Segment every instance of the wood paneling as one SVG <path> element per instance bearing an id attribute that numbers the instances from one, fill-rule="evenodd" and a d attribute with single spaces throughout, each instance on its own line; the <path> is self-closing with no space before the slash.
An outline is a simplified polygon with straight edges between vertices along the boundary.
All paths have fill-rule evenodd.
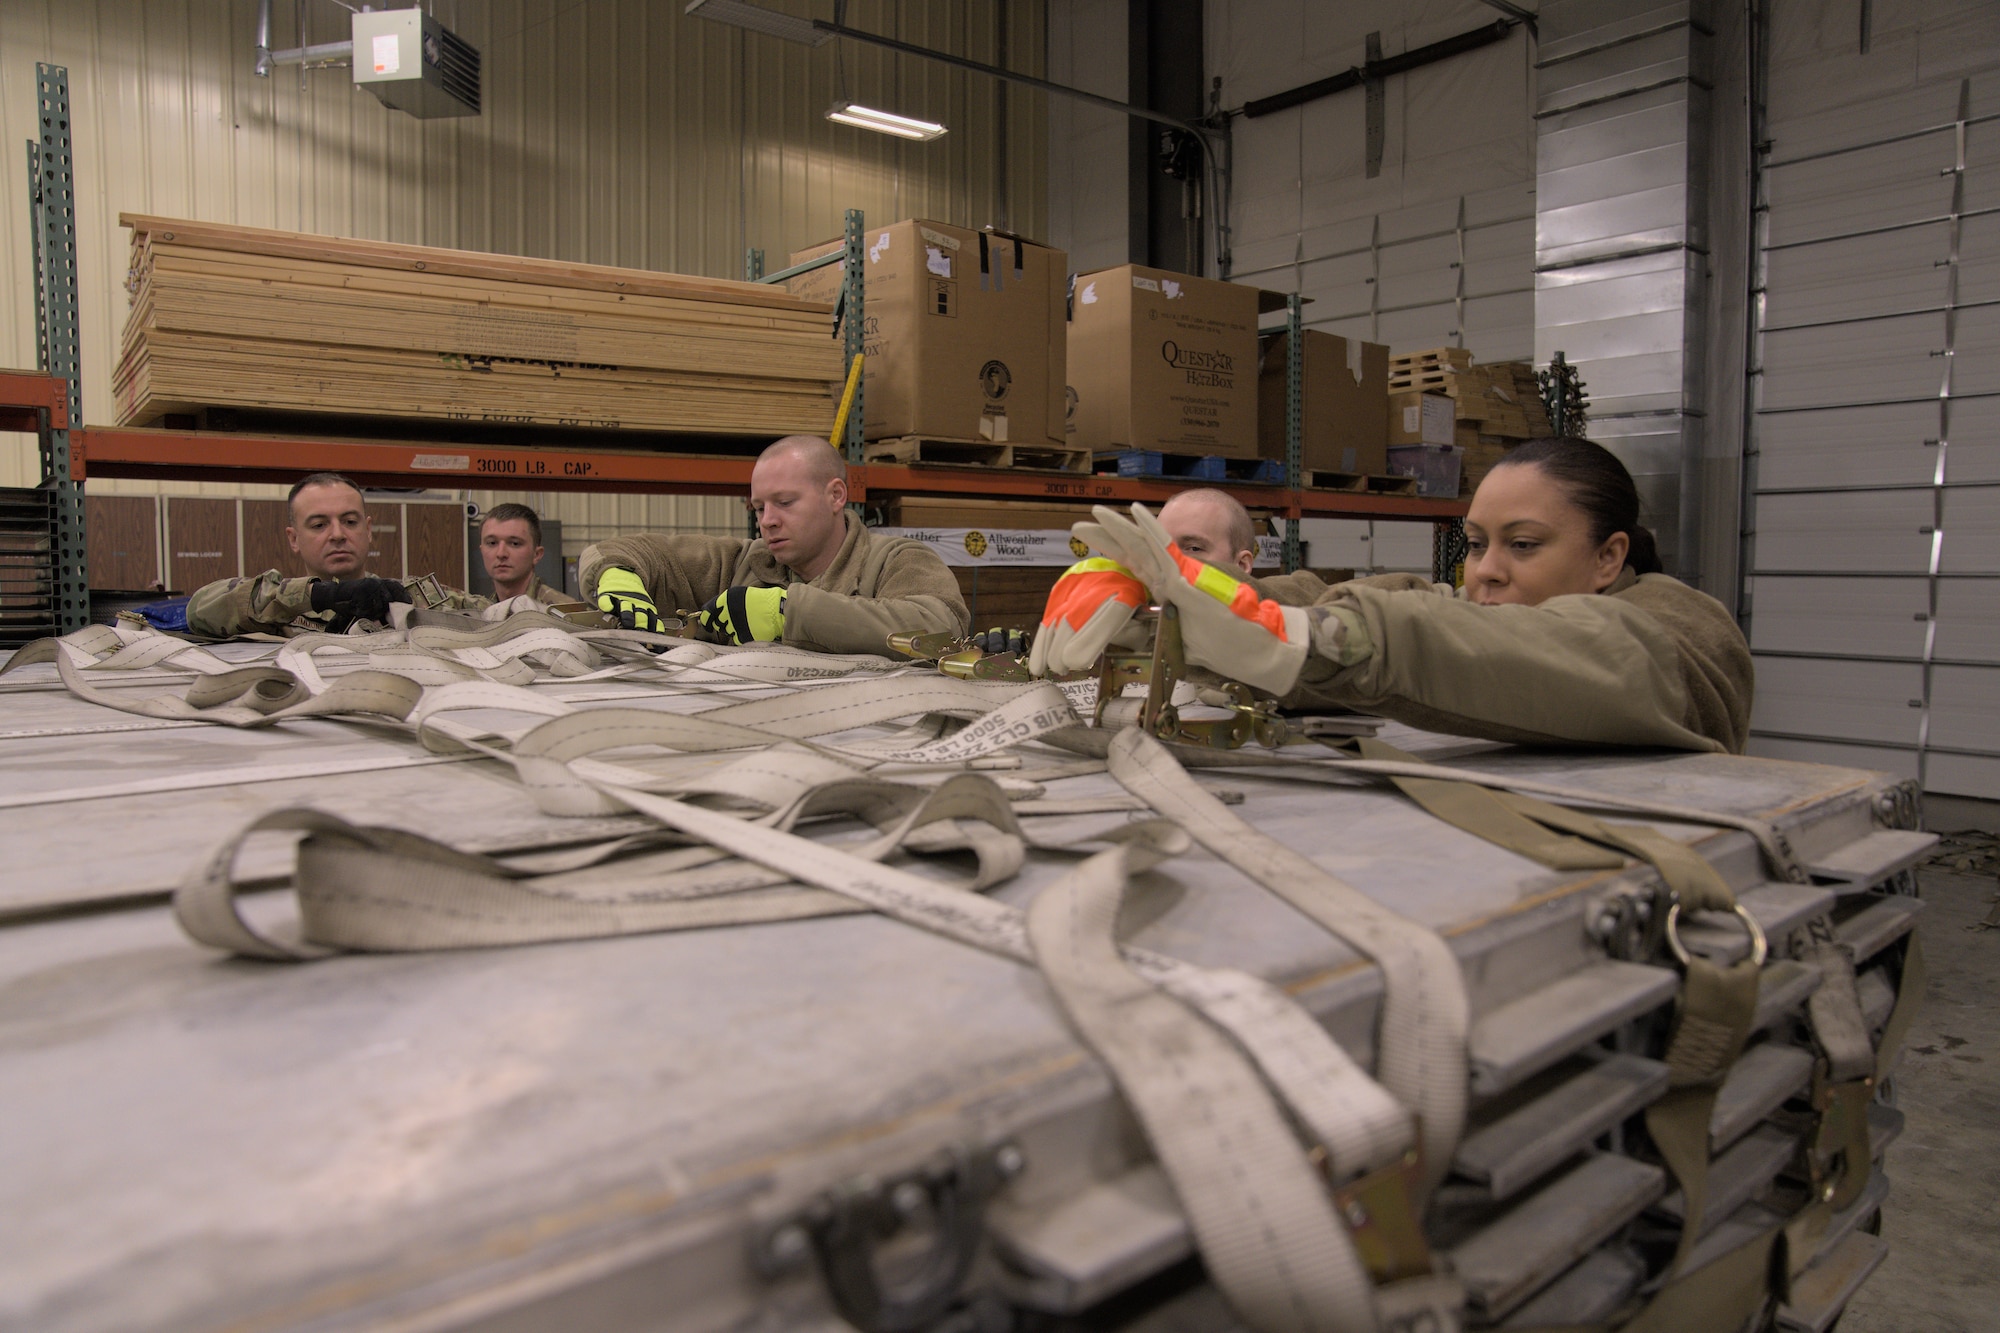
<path id="1" fill-rule="evenodd" d="M 284 532 L 289 517 L 286 502 L 273 500 L 243 500 L 244 573 L 249 577 L 276 568 L 289 577 L 303 577 L 307 572 L 301 559 L 291 551 Z M 366 566 L 369 573 L 382 577 L 399 578 L 403 575 L 400 530 L 404 507 L 401 503 L 369 502 L 373 538 Z"/>
<path id="2" fill-rule="evenodd" d="M 168 588 L 175 593 L 190 593 L 212 581 L 238 575 L 237 500 L 228 498 L 170 496 L 165 499 L 168 542 Z"/>
<path id="3" fill-rule="evenodd" d="M 89 588 L 102 590 L 141 591 L 149 589 L 161 578 L 159 551 L 159 500 L 149 496 L 85 496 Z"/>
<path id="4" fill-rule="evenodd" d="M 303 562 L 290 549 L 284 532 L 288 519 L 286 502 L 279 500 L 260 500 L 246 499 L 242 501 L 243 567 L 244 576 L 253 577 L 275 568 L 288 577 L 302 577 L 306 572 Z"/>
<path id="5" fill-rule="evenodd" d="M 407 527 L 408 578 L 432 574 L 448 586 L 463 588 L 466 579 L 467 527 L 463 508 L 456 504 L 412 504 L 402 506 Z"/>
<path id="6" fill-rule="evenodd" d="M 1030 629 L 1038 627 L 1050 590 L 1065 570 L 1059 566 L 997 566 L 988 568 L 956 567 L 952 570 L 972 616 L 972 628 L 977 631 L 993 628 Z"/>
<path id="7" fill-rule="evenodd" d="M 367 503 L 372 529 L 372 541 L 366 567 L 371 574 L 379 577 L 399 579 L 405 577 L 403 557 L 402 532 L 406 509 L 416 507 L 376 500 Z"/>

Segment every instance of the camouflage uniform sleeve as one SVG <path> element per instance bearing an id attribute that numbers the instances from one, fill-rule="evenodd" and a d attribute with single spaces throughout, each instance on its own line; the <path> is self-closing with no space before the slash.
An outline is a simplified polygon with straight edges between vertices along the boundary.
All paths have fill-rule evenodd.
<path id="1" fill-rule="evenodd" d="M 493 604 L 490 599 L 448 586 L 439 584 L 445 595 L 445 609 L 468 611 L 480 611 Z"/>
<path id="2" fill-rule="evenodd" d="M 231 578 L 207 584 L 192 595 L 187 608 L 188 627 L 192 632 L 214 638 L 226 638 L 249 633 L 280 633 L 296 619 L 311 612 L 311 577 L 286 578 L 279 570 L 270 570 L 253 578 Z"/>
<path id="3" fill-rule="evenodd" d="M 576 601 L 562 589 L 548 584 L 537 576 L 529 590 L 529 595 L 544 605 L 558 605 Z"/>

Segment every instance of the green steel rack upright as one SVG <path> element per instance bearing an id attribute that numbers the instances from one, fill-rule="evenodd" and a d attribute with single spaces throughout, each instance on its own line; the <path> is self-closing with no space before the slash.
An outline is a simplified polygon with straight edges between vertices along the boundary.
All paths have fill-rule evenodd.
<path id="1" fill-rule="evenodd" d="M 37 63 L 38 138 L 28 140 L 30 230 L 34 251 L 38 370 L 67 381 L 70 425 L 81 417 L 76 221 L 69 93 L 66 67 Z M 53 494 L 54 615 L 64 634 L 83 628 L 90 622 L 83 485 L 72 480 L 70 428 L 45 431 L 41 451 L 42 487 Z"/>

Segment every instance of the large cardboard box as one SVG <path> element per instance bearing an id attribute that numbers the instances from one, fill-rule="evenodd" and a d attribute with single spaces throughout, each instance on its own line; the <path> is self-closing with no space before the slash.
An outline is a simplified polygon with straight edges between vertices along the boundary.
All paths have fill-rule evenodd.
<path id="1" fill-rule="evenodd" d="M 1388 407 L 1388 347 L 1308 329 L 1303 338 L 1302 415 L 1302 457 L 1305 470 L 1374 475 L 1387 475 Z M 1259 386 L 1259 439 L 1261 457 L 1284 460 L 1286 452 L 1287 416 L 1286 401 L 1289 334 L 1281 333 L 1263 340 Z"/>
<path id="2" fill-rule="evenodd" d="M 913 436 L 944 440 L 1009 442 L 1061 446 L 1065 445 L 1066 254 L 1011 234 L 972 230 L 931 221 L 907 220 L 866 233 L 863 434 L 867 440 Z M 837 263 L 786 281 L 788 291 L 828 302 L 838 300 L 844 268 Z M 832 241 L 792 254 L 793 265 L 842 247 Z"/>
<path id="3" fill-rule="evenodd" d="M 1103 450 L 1135 448 L 1235 458 L 1257 458 L 1257 321 L 1262 293 L 1256 288 L 1127 264 L 1074 278 L 1068 360 L 1072 410 L 1070 440 L 1076 447 Z"/>
<path id="4" fill-rule="evenodd" d="M 1455 403 L 1444 394 L 1413 391 L 1391 394 L 1389 402 L 1388 444 L 1392 446 L 1415 444 L 1452 445 L 1456 438 Z"/>

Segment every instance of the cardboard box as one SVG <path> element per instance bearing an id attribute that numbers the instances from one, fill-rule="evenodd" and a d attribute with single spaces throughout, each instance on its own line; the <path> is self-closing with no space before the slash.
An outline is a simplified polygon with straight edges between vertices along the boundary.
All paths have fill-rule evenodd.
<path id="1" fill-rule="evenodd" d="M 1068 383 L 1073 403 L 1071 443 L 1095 451 L 1141 448 L 1183 454 L 1257 458 L 1257 320 L 1263 295 L 1257 288 L 1127 264 L 1075 277 L 1069 334 Z"/>
<path id="2" fill-rule="evenodd" d="M 1388 409 L 1388 347 L 1310 330 L 1304 333 L 1302 392 L 1302 457 L 1305 470 L 1374 475 L 1387 475 Z M 1259 436 L 1261 457 L 1283 460 L 1286 452 L 1286 398 L 1289 335 L 1282 333 L 1263 339 L 1259 385 Z"/>
<path id="3" fill-rule="evenodd" d="M 921 220 L 908 220 L 866 232 L 863 433 L 866 440 L 907 437 L 1065 446 L 1066 254 L 1020 237 Z M 843 279 L 842 265 L 834 264 L 786 281 L 788 291 L 817 300 L 837 301 Z M 833 240 L 791 255 L 793 265 L 843 247 Z"/>
<path id="4" fill-rule="evenodd" d="M 1387 452 L 1391 475 L 1417 478 L 1419 496 L 1437 498 L 1456 498 L 1460 492 L 1463 449 L 1455 444 L 1420 444 L 1390 445 Z"/>
<path id="5" fill-rule="evenodd" d="M 1405 392 L 1390 395 L 1387 443 L 1391 446 L 1414 444 L 1450 445 L 1455 443 L 1455 406 L 1452 399 L 1442 394 L 1415 392 Z"/>

